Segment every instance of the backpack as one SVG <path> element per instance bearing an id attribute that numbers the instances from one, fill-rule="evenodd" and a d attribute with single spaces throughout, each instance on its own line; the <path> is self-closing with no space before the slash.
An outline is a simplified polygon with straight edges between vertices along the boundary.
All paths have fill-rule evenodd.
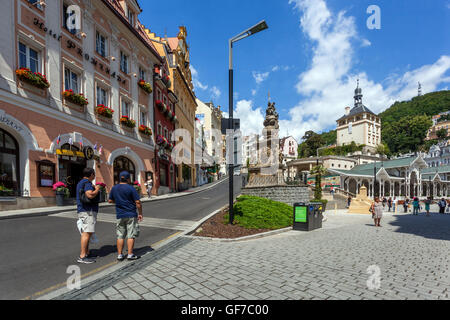
<path id="1" fill-rule="evenodd" d="M 80 201 L 82 204 L 91 205 L 95 205 L 99 204 L 100 200 L 100 194 L 97 194 L 97 196 L 95 198 L 91 199 L 86 196 L 85 188 L 86 184 L 86 183 L 90 183 L 89 181 L 87 182 L 85 182 L 83 186 L 80 189 L 80 193 L 79 195 Z"/>

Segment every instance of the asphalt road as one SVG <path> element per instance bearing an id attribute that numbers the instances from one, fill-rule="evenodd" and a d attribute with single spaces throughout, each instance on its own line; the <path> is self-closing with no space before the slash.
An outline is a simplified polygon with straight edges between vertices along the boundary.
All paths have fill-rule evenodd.
<path id="1" fill-rule="evenodd" d="M 0 261 L 0 299 L 32 299 L 65 285 L 68 278 L 67 268 L 72 265 L 79 265 L 82 277 L 89 276 L 116 264 L 115 225 L 110 222 L 97 222 L 96 232 L 101 243 L 90 247 L 91 251 L 98 256 L 96 264 L 80 265 L 76 263 L 80 248 L 80 238 L 76 225 L 76 220 L 57 216 L 34 217 L 0 220 L 0 241 L 4 256 Z M 146 218 L 191 221 L 198 221 L 228 203 L 228 180 L 210 189 L 190 195 L 171 199 L 144 203 L 144 223 Z M 146 226 L 140 228 L 141 232 L 135 246 L 135 252 L 141 255 L 153 250 L 151 246 L 180 232 L 179 230 Z M 235 196 L 240 192 L 241 181 L 240 177 L 235 176 Z M 114 208 L 103 208 L 102 212 L 114 216 Z"/>

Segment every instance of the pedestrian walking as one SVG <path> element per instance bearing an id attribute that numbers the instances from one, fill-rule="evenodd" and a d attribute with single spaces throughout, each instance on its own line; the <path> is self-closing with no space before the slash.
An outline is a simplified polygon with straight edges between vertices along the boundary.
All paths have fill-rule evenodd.
<path id="1" fill-rule="evenodd" d="M 445 214 L 445 209 L 447 205 L 447 204 L 444 198 L 442 198 L 438 203 L 438 205 L 440 209 L 439 213 L 444 214 Z"/>
<path id="2" fill-rule="evenodd" d="M 95 178 L 95 170 L 91 168 L 85 168 L 83 171 L 83 179 L 77 184 L 76 191 L 76 198 L 78 218 L 79 218 L 81 227 L 81 251 L 77 262 L 87 264 L 96 263 L 95 259 L 89 256 L 89 242 L 92 236 L 95 232 L 95 228 L 98 212 L 101 185 L 93 186 L 92 182 Z"/>
<path id="3" fill-rule="evenodd" d="M 382 203 L 379 198 L 380 197 L 376 197 L 375 200 L 374 204 L 373 202 L 371 209 L 372 211 L 372 215 L 376 227 L 381 227 L 380 222 L 383 215 L 383 207 Z"/>
<path id="4" fill-rule="evenodd" d="M 140 257 L 134 254 L 133 251 L 136 238 L 139 236 L 139 224 L 143 219 L 142 207 L 139 194 L 134 187 L 130 185 L 131 181 L 130 173 L 126 171 L 119 174 L 120 183 L 112 188 L 109 197 L 109 203 L 115 203 L 116 207 L 116 217 L 118 221 L 116 225 L 117 245 L 118 255 L 117 260 L 122 261 L 125 259 L 123 252 L 125 241 L 127 238 L 127 247 L 128 251 L 127 260 L 138 260 Z"/>
<path id="5" fill-rule="evenodd" d="M 386 206 L 387 202 L 387 200 L 384 196 L 382 202 L 383 210 L 384 210 Z"/>
<path id="6" fill-rule="evenodd" d="M 404 213 L 407 213 L 408 211 L 409 200 L 407 197 L 404 201 L 403 205 L 404 209 Z"/>
<path id="7" fill-rule="evenodd" d="M 390 196 L 387 202 L 388 206 L 388 212 L 390 212 L 392 207 L 393 201 L 391 197 Z"/>
<path id="8" fill-rule="evenodd" d="M 149 198 L 151 198 L 152 189 L 153 185 L 153 181 L 151 177 L 149 177 L 149 178 L 145 184 L 145 185 L 147 188 L 148 199 Z"/>
<path id="9" fill-rule="evenodd" d="M 431 198 L 432 197 L 428 197 L 425 201 L 425 206 L 426 216 L 429 217 L 430 215 Z"/>
<path id="10" fill-rule="evenodd" d="M 352 197 L 350 195 L 347 200 L 347 208 L 351 208 L 350 207 L 352 201 Z"/>
<path id="11" fill-rule="evenodd" d="M 420 202 L 418 198 L 416 196 L 413 200 L 413 204 L 412 202 L 413 208 L 413 215 L 419 215 L 420 206 Z"/>

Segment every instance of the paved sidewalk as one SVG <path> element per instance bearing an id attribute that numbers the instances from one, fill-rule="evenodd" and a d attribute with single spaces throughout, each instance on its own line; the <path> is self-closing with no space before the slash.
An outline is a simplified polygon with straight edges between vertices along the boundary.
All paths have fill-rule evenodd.
<path id="1" fill-rule="evenodd" d="M 327 212 L 327 219 L 322 229 L 311 232 L 290 231 L 273 236 L 252 240 L 233 242 L 221 242 L 182 236 L 135 262 L 124 262 L 122 268 L 82 286 L 81 290 L 72 291 L 57 297 L 50 295 L 41 298 L 105 300 L 141 299 L 156 300 L 248 300 L 349 299 L 353 300 L 378 299 L 439 299 L 450 300 L 450 215 L 414 216 L 410 214 L 385 214 L 381 228 L 374 227 L 370 215 L 359 215 Z M 380 269 L 380 289 L 368 290 L 368 281 L 377 278 L 370 271 L 370 266 Z M 377 286 L 377 280 L 369 283 Z"/>
<path id="2" fill-rule="evenodd" d="M 61 207 L 57 206 L 53 207 L 46 207 L 26 209 L 19 210 L 1 211 L 0 214 L 0 220 L 7 219 L 29 217 L 33 217 L 53 214 L 57 214 L 65 212 L 77 211 L 77 207 L 74 205 L 71 206 L 67 206 Z M 219 184 L 229 180 L 226 177 L 218 181 L 208 184 L 202 186 L 189 189 L 182 192 L 174 193 L 158 196 L 153 196 L 149 199 L 146 195 L 141 199 L 142 202 L 157 201 L 169 199 L 179 197 L 185 196 L 207 190 L 214 187 Z M 110 207 L 114 206 L 113 204 L 105 203 L 101 203 L 99 208 L 106 207 Z"/>

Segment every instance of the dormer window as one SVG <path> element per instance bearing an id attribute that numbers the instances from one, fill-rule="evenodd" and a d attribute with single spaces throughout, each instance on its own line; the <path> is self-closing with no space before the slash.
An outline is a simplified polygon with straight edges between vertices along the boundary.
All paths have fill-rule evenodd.
<path id="1" fill-rule="evenodd" d="M 128 8 L 127 9 L 127 17 L 130 24 L 134 27 L 135 25 L 135 15 L 133 11 Z"/>

